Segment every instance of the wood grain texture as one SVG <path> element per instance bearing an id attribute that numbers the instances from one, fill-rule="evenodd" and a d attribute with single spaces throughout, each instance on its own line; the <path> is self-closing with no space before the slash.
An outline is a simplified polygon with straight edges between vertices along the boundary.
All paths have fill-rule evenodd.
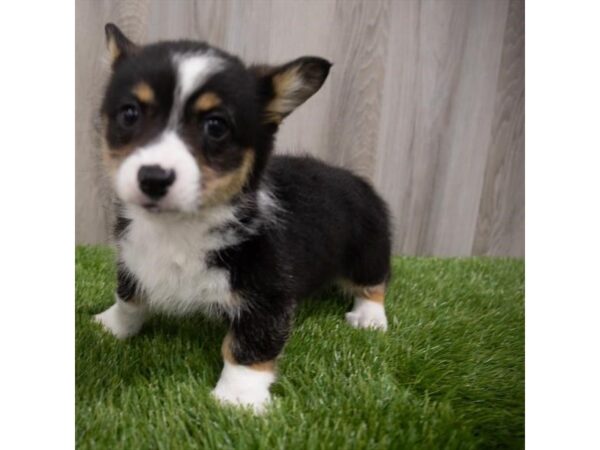
<path id="1" fill-rule="evenodd" d="M 401 253 L 444 256 L 470 255 L 479 204 L 491 123 L 507 4 L 503 1 L 477 2 L 464 1 L 438 2 L 396 2 L 392 3 L 391 45 L 388 58 L 382 120 L 380 130 L 381 138 L 376 160 L 375 183 L 391 205 L 395 216 L 395 249 Z"/>
<path id="2" fill-rule="evenodd" d="M 489 143 L 496 87 L 502 51 L 502 46 L 498 44 L 503 38 L 508 2 L 494 0 L 473 2 L 450 2 L 456 9 L 452 15 L 449 39 L 464 29 L 464 33 L 457 44 L 457 62 L 450 80 L 451 94 L 445 107 L 447 125 L 440 148 L 435 184 L 437 190 L 430 207 L 430 216 L 424 239 L 427 244 L 424 254 L 447 256 L 467 256 L 471 253 L 472 237 L 475 231 Z"/>
<path id="3" fill-rule="evenodd" d="M 320 55 L 334 62 L 329 80 L 320 91 L 282 124 L 275 151 L 282 153 L 309 153 L 351 169 L 371 180 L 388 202 L 394 218 L 394 253 L 451 256 L 472 254 L 524 256 L 524 153 L 523 0 L 204 0 L 194 0 L 76 1 L 76 134 L 76 218 L 77 242 L 106 242 L 108 236 L 110 204 L 98 160 L 93 121 L 108 71 L 105 59 L 103 28 L 105 21 L 115 21 L 132 39 L 145 42 L 161 39 L 190 38 L 207 40 L 251 62 L 283 63 L 302 55 Z"/>
<path id="4" fill-rule="evenodd" d="M 520 0 L 511 0 L 504 38 L 502 61 L 499 74 L 489 152 L 485 172 L 477 225 L 472 253 L 478 255 L 492 255 L 523 256 L 525 243 L 524 228 L 525 219 L 524 208 L 525 197 L 524 136 L 524 84 L 525 68 L 524 41 L 525 37 L 524 18 L 524 2 Z"/>
<path id="5" fill-rule="evenodd" d="M 107 21 L 115 21 L 132 40 L 144 41 L 148 13 L 147 2 L 138 0 L 123 2 L 77 0 L 76 6 L 76 167 L 76 242 L 93 243 L 103 243 L 108 241 L 112 222 L 112 207 L 108 187 L 100 161 L 96 125 L 102 90 L 109 73 L 109 65 L 105 47 L 104 26 Z"/>
<path id="6" fill-rule="evenodd" d="M 350 2 L 337 0 L 331 42 L 335 44 L 334 61 L 339 66 L 334 66 L 334 74 L 331 79 L 331 94 L 328 127 L 329 137 L 327 150 L 322 156 L 335 164 L 348 168 L 370 180 L 373 176 L 375 161 L 375 151 L 377 144 L 385 70 L 385 62 L 389 39 L 389 11 L 390 5 L 388 1 Z"/>

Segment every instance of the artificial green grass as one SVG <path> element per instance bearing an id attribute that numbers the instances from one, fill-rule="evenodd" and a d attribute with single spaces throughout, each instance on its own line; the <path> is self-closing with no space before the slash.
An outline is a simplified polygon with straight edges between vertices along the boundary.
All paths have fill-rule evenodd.
<path id="1" fill-rule="evenodd" d="M 79 449 L 309 449 L 522 448 L 524 444 L 524 264 L 521 260 L 405 258 L 394 258 L 394 275 L 386 299 L 389 328 L 387 333 L 352 329 L 343 321 L 352 301 L 331 290 L 305 302 L 300 309 L 293 333 L 280 361 L 278 382 L 272 387 L 275 401 L 266 416 L 256 417 L 247 411 L 220 407 L 208 396 L 221 371 L 220 346 L 226 331 L 224 325 L 197 316 L 186 320 L 154 317 L 138 336 L 122 342 L 105 333 L 90 318 L 112 304 L 115 278 L 112 250 L 104 247 L 78 247 L 76 253 L 76 441 Z"/>

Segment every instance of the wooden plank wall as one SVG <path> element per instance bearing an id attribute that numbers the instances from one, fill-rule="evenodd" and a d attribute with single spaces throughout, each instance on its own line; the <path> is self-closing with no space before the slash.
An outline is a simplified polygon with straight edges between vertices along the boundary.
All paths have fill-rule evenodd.
<path id="1" fill-rule="evenodd" d="M 302 55 L 313 54 L 331 59 L 335 64 L 324 88 L 283 123 L 276 151 L 292 153 L 307 152 L 360 173 L 372 181 L 388 202 L 394 217 L 394 250 L 396 254 L 454 256 L 483 255 L 524 257 L 524 0 L 199 0 L 77 0 L 76 7 L 76 242 L 98 243 L 108 241 L 110 211 L 106 184 L 99 162 L 93 122 L 108 71 L 105 55 L 103 25 L 110 20 L 118 24 L 130 38 L 140 42 L 183 37 L 205 40 L 240 56 L 247 61 L 279 63 Z"/>

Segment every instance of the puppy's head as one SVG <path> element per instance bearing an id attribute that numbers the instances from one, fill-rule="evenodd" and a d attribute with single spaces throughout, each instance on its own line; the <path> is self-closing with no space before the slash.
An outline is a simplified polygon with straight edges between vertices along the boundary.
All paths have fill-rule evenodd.
<path id="1" fill-rule="evenodd" d="M 229 202 L 242 192 L 255 189 L 272 148 L 273 137 L 281 121 L 320 88 L 328 74 L 331 64 L 322 58 L 304 57 L 278 67 L 262 66 L 246 67 L 239 59 L 204 43 L 187 41 L 165 42 L 144 46 L 135 45 L 112 23 L 105 27 L 108 48 L 113 72 L 107 87 L 101 110 L 103 129 L 103 160 L 112 177 L 116 193 L 123 203 L 157 212 L 172 211 L 193 213 L 204 207 Z"/>

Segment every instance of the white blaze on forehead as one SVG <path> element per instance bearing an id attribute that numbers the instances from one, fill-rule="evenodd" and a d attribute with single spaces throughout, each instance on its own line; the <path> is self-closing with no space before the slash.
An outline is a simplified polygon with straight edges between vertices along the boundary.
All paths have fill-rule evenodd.
<path id="1" fill-rule="evenodd" d="M 178 74 L 179 99 L 182 105 L 192 93 L 205 82 L 208 78 L 222 67 L 222 60 L 210 53 L 206 53 L 199 55 L 195 54 L 191 55 L 179 55 L 175 56 L 175 62 Z"/>

